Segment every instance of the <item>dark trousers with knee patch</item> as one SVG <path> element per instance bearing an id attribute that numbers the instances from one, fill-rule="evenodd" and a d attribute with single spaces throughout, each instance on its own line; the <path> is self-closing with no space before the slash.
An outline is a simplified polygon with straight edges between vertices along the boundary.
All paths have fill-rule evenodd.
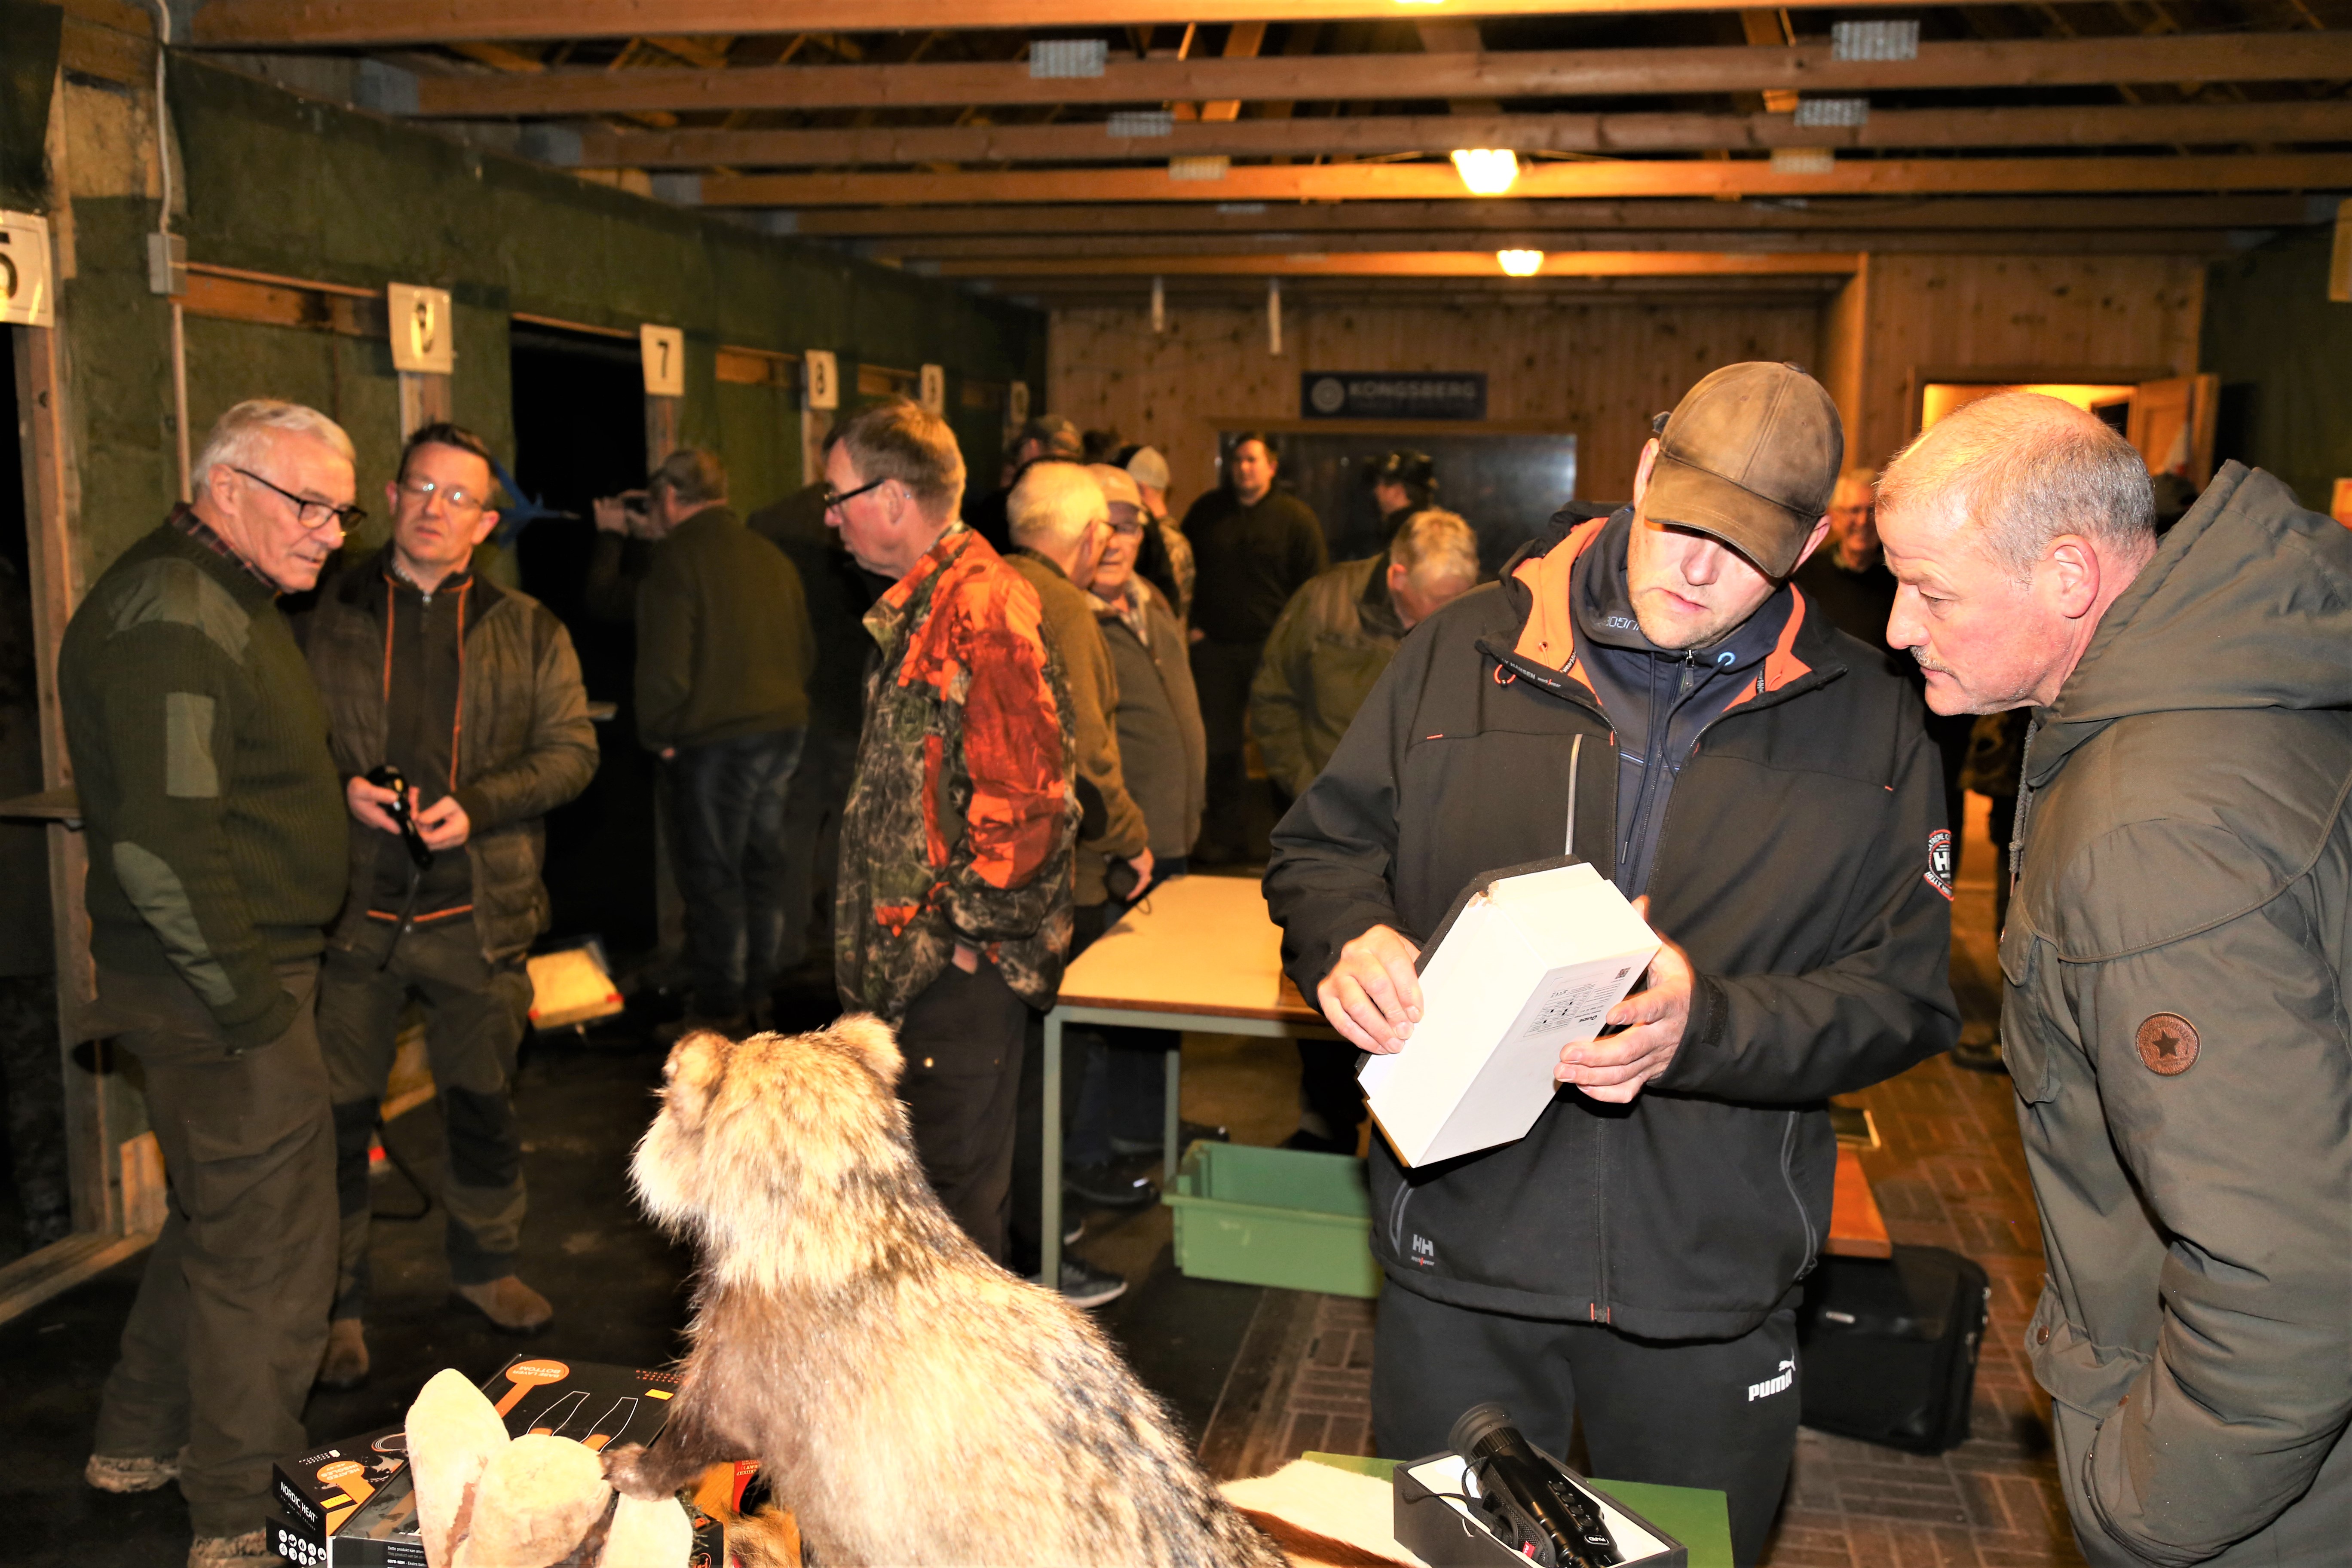
<path id="1" fill-rule="evenodd" d="M 305 1446 L 304 1404 L 323 1352 L 333 1275 L 332 1134 L 312 1004 L 318 964 L 309 960 L 278 965 L 278 981 L 299 1002 L 295 1022 L 276 1041 L 233 1051 L 194 991 L 180 978 L 99 973 L 99 1010 L 143 1069 L 146 1103 L 164 1159 L 170 1202 L 103 1391 L 92 1451 L 113 1458 L 173 1456 L 184 1447 L 180 1482 L 197 1536 L 231 1536 L 263 1528 L 273 1461 Z"/>
<path id="2" fill-rule="evenodd" d="M 982 958 L 969 974 L 950 963 L 910 1004 L 898 1026 L 898 1045 L 905 1065 L 897 1093 L 908 1109 L 911 1138 L 927 1176 L 945 1208 L 990 1258 L 1002 1263 L 1006 1256 L 1019 1085 L 1030 1009 L 1004 981 L 993 963 Z"/>
<path id="3" fill-rule="evenodd" d="M 520 957 L 493 964 L 484 957 L 473 917 L 460 912 L 401 931 L 390 921 L 370 921 L 351 950 L 330 952 L 321 978 L 318 1026 L 334 1104 L 337 1189 L 341 1212 L 340 1272 L 333 1317 L 364 1317 L 369 1291 L 369 1144 L 396 1049 L 396 1036 L 409 1000 L 422 1005 L 429 1066 L 446 1125 L 440 1197 L 446 1215 L 446 1246 L 453 1284 L 483 1284 L 514 1273 L 526 1204 L 520 1130 L 512 1104 L 511 1083 L 532 994 Z"/>
<path id="4" fill-rule="evenodd" d="M 1635 1339 L 1598 1324 L 1531 1320 L 1441 1304 L 1390 1282 L 1381 1289 L 1374 1342 L 1373 1413 L 1378 1451 L 1386 1458 L 1412 1458 L 1444 1451 L 1451 1425 L 1468 1407 L 1488 1400 L 1504 1404 L 1528 1441 L 1558 1457 L 1568 1454 L 1572 1424 L 1581 1420 L 1591 1473 L 1600 1478 L 1719 1490 L 1727 1493 L 1735 1554 L 1742 1568 L 1758 1561 L 1780 1500 L 1793 1456 L 1800 1405 L 1794 1373 L 1797 1352 L 1793 1306 L 1774 1312 L 1748 1334 L 1727 1341 L 1653 1341 Z"/>

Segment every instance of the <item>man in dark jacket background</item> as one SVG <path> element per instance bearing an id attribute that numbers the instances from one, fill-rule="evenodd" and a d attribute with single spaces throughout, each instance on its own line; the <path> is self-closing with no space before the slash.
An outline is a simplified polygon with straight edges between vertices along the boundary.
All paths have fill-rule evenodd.
<path id="1" fill-rule="evenodd" d="M 1557 1098 L 1522 1141 L 1425 1170 L 1404 1170 L 1383 1142 L 1372 1152 L 1373 1248 L 1387 1273 L 1375 1344 L 1374 1422 L 1381 1452 L 1401 1458 L 1441 1449 L 1452 1420 L 1477 1401 L 1501 1400 L 1533 1442 L 1561 1452 L 1579 1416 L 1596 1472 L 1727 1491 L 1738 1560 L 1757 1560 L 1784 1486 L 1798 1421 L 1794 1300 L 1827 1229 L 1835 1152 L 1823 1100 L 1887 1077 L 1950 1044 L 1949 888 L 1934 880 L 1930 843 L 1945 824 L 1916 694 L 1879 656 L 1822 623 L 1785 579 L 1819 540 L 1843 442 L 1827 394 L 1795 367 L 1751 363 L 1717 371 L 1689 392 L 1641 457 L 1633 507 L 1531 544 L 1491 584 L 1442 609 L 1405 641 L 1328 766 L 1279 826 L 1265 886 L 1290 975 L 1356 1046 L 1388 1052 L 1406 1045 L 1420 1002 L 1412 959 L 1458 892 L 1486 872 L 1566 852 L 1582 856 L 1643 906 L 1665 943 L 1643 984 L 1611 1014 L 1621 1033 L 1564 1050 Z"/>
<path id="2" fill-rule="evenodd" d="M 585 789 L 599 759 L 576 655 L 562 624 L 537 600 L 483 580 L 471 570 L 473 551 L 497 527 L 489 451 L 471 431 L 437 422 L 412 435 L 386 497 L 394 524 L 386 548 L 326 586 L 303 631 L 307 658 L 328 712 L 331 739 L 350 817 L 351 893 L 331 935 L 320 988 L 319 1026 L 334 1105 L 341 1241 L 340 1279 L 320 1382 L 330 1388 L 357 1387 L 370 1371 L 363 1329 L 369 1289 L 369 1152 L 405 1004 L 423 1005 L 428 1058 L 447 1134 L 440 1186 L 455 1295 L 508 1333 L 536 1333 L 552 1322 L 552 1307 L 516 1274 L 526 1200 L 511 1082 L 532 996 L 523 955 L 550 918 L 542 872 L 545 815 Z M 388 763 L 406 780 L 408 806 L 431 865 L 415 864 L 388 808 L 399 798 L 366 775 Z"/>
<path id="3" fill-rule="evenodd" d="M 1208 744 L 1206 818 L 1193 858 L 1205 865 L 1248 858 L 1246 714 L 1251 687 L 1268 636 L 1294 593 L 1327 566 L 1326 542 L 1316 513 L 1297 497 L 1274 488 L 1279 462 L 1270 437 L 1251 431 L 1234 438 L 1225 461 L 1225 484 L 1196 500 L 1181 525 L 1196 558 L 1192 660 Z"/>
<path id="4" fill-rule="evenodd" d="M 2001 1037 L 2042 1219 L 2049 1274 L 2024 1348 L 2052 1402 L 2060 1475 L 2084 1555 L 2097 1568 L 2341 1563 L 2352 1527 L 2352 1079 L 2347 1062 L 2347 904 L 2352 902 L 2352 535 L 2265 472 L 2230 463 L 2159 541 L 2149 477 L 2137 451 L 2099 419 L 2051 397 L 2018 393 L 1975 403 L 1939 422 L 1890 466 L 1881 490 L 1881 524 L 1900 591 L 1889 637 L 1926 670 L 1929 703 L 1948 714 L 2036 708 L 2025 752 L 2013 893 L 1999 951 L 2006 982 Z"/>
<path id="5" fill-rule="evenodd" d="M 806 681 L 816 654 L 798 572 L 775 544 L 750 531 L 728 507 L 726 471 L 714 453 L 685 447 L 667 458 L 648 485 L 648 504 L 661 524 L 663 540 L 637 592 L 636 725 L 640 741 L 663 762 L 679 889 L 683 897 L 689 1001 L 679 1028 L 710 1027 L 730 1033 L 766 1026 L 785 918 L 784 807 L 809 720 Z"/>

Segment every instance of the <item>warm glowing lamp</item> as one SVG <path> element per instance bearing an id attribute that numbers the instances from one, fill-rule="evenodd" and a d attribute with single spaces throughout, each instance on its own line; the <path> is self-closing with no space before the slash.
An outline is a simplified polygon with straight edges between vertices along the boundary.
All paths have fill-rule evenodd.
<path id="1" fill-rule="evenodd" d="M 1534 249 L 1503 249 L 1496 252 L 1496 259 L 1503 271 L 1511 277 L 1531 277 L 1540 271 L 1545 257 L 1544 251 Z"/>
<path id="2" fill-rule="evenodd" d="M 1507 191 L 1515 182 L 1518 170 L 1515 153 L 1510 149 L 1463 149 L 1453 151 L 1451 157 L 1460 177 L 1473 194 L 1482 195 L 1499 195 Z"/>

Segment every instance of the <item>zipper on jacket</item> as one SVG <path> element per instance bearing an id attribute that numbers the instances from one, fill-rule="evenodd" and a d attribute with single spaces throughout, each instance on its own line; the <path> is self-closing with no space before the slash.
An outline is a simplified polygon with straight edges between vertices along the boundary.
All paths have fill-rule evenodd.
<path id="1" fill-rule="evenodd" d="M 1811 1272 L 1817 1260 L 1818 1235 L 1798 1191 L 1793 1173 L 1793 1157 L 1797 1135 L 1803 1112 L 1792 1110 L 1787 1115 L 1780 1164 L 1784 1184 L 1797 1210 L 1804 1237 L 1804 1260 L 1795 1279 L 1801 1280 Z"/>

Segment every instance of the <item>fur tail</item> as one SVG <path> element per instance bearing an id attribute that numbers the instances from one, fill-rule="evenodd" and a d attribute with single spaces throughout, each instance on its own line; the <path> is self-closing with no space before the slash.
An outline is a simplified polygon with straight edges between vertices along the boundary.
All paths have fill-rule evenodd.
<path id="1" fill-rule="evenodd" d="M 758 1513 L 730 1521 L 725 1525 L 727 1551 L 730 1568 L 803 1568 L 803 1562 L 799 1533 L 793 1514 L 777 1510 L 762 1509 Z"/>

